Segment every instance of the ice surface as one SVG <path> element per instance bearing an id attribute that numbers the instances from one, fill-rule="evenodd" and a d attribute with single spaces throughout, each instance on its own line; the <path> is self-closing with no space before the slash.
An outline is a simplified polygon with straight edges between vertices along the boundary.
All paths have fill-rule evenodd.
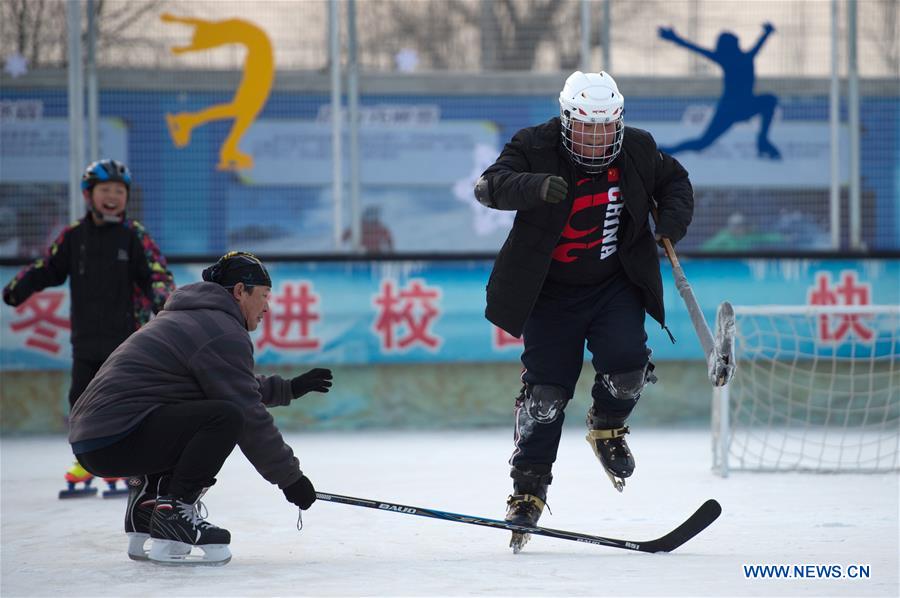
<path id="1" fill-rule="evenodd" d="M 545 512 L 541 525 L 622 539 L 649 540 L 670 531 L 708 498 L 718 499 L 724 514 L 707 530 L 671 554 L 652 555 L 535 536 L 519 556 L 511 553 L 505 531 L 318 501 L 303 517 L 303 531 L 296 530 L 297 510 L 255 472 L 237 449 L 204 499 L 212 522 L 232 530 L 232 562 L 224 567 L 177 569 L 128 560 L 122 522 L 125 500 L 92 498 L 59 501 L 56 496 L 71 458 L 64 437 L 4 438 L 0 444 L 0 515 L 3 519 L 0 552 L 0 593 L 4 598 L 28 596 L 609 596 L 898 596 L 900 513 L 897 475 L 735 474 L 724 480 L 711 474 L 709 431 L 634 429 L 629 439 L 638 467 L 622 495 L 613 489 L 573 420 L 563 438 L 548 500 L 552 515 Z M 285 435 L 317 490 L 500 519 L 511 487 L 506 460 L 511 452 L 512 428 L 471 431 L 302 433 Z M 870 565 L 870 579 L 745 579 L 742 564 Z"/>

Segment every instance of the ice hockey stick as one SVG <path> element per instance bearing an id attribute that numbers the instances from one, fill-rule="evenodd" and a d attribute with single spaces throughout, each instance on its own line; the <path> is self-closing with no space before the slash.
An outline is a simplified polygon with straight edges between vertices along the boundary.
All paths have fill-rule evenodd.
<path id="1" fill-rule="evenodd" d="M 671 552 L 701 532 L 719 517 L 722 510 L 717 500 L 709 499 L 692 515 L 676 528 L 662 537 L 647 541 L 624 540 L 541 527 L 517 525 L 504 521 L 388 502 L 317 492 L 317 499 L 325 501 L 425 517 L 488 527 L 516 532 L 547 536 L 561 539 L 649 553 Z"/>

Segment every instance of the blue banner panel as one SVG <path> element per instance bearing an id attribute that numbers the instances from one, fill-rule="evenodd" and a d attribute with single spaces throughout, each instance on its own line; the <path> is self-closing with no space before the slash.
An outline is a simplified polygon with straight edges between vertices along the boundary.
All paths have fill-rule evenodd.
<path id="1" fill-rule="evenodd" d="M 517 361 L 521 352 L 521 342 L 484 320 L 484 290 L 492 264 L 487 261 L 395 262 L 314 262 L 269 264 L 273 285 L 269 313 L 252 336 L 260 365 L 418 363 Z M 684 261 L 683 266 L 708 322 L 713 323 L 718 304 L 727 299 L 735 305 L 900 305 L 900 260 L 727 260 L 700 259 Z M 0 305 L 0 371 L 66 369 L 70 368 L 68 287 L 63 286 L 43 291 L 16 308 Z M 646 326 L 655 360 L 703 359 L 703 354 L 667 264 L 663 273 L 668 326 L 677 340 L 674 345 L 656 322 L 648 318 Z M 204 264 L 173 266 L 177 285 L 198 281 Z M 841 335 L 830 340 L 834 346 L 860 339 L 865 334 L 856 326 L 838 325 L 829 333 Z M 0 267 L 0 280 L 10 280 L 17 269 Z"/>

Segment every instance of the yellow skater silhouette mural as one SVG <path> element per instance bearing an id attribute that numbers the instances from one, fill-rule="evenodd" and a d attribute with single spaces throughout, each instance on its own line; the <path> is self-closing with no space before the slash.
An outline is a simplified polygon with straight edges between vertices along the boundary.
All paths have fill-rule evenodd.
<path id="1" fill-rule="evenodd" d="M 160 18 L 164 22 L 190 25 L 195 28 L 190 45 L 171 48 L 173 54 L 206 50 L 228 44 L 241 44 L 247 48 L 242 79 L 231 102 L 227 104 L 218 104 L 196 112 L 186 112 L 166 115 L 168 130 L 173 143 L 178 148 L 184 147 L 190 143 L 192 131 L 197 127 L 215 120 L 234 119 L 233 125 L 220 149 L 217 170 L 234 170 L 249 169 L 253 167 L 253 157 L 237 148 L 241 138 L 253 122 L 269 96 L 274 76 L 274 56 L 271 42 L 264 31 L 250 22 L 238 19 L 211 21 L 190 17 L 179 17 L 165 12 Z"/>

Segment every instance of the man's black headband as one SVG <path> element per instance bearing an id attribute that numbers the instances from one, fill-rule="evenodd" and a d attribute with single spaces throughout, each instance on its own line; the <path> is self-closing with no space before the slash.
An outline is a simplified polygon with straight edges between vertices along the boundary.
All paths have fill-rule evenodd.
<path id="1" fill-rule="evenodd" d="M 204 281 L 214 282 L 224 287 L 232 287 L 241 281 L 246 286 L 272 286 L 271 279 L 266 269 L 258 258 L 248 252 L 233 251 L 224 255 L 213 265 L 203 270 L 202 277 Z"/>

